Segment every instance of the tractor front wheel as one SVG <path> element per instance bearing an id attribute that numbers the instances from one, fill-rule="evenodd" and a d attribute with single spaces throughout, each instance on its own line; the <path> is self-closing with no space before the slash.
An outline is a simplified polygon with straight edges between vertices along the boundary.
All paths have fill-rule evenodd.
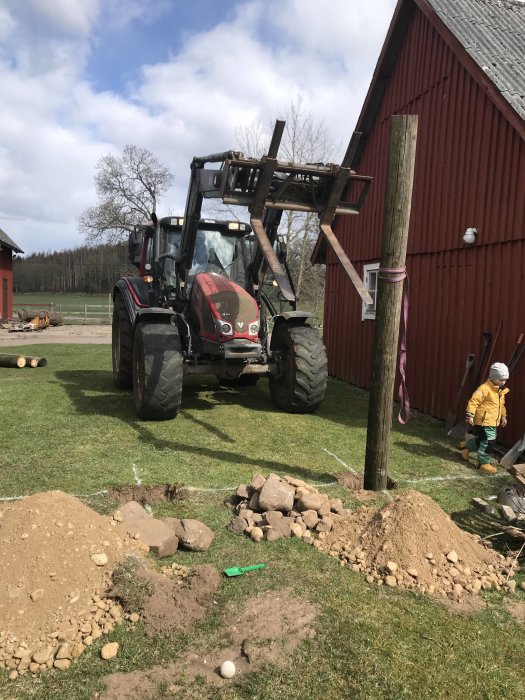
<path id="1" fill-rule="evenodd" d="M 295 326 L 282 322 L 273 329 L 271 340 L 271 350 L 278 370 L 270 375 L 269 384 L 272 401 L 277 408 L 292 413 L 308 413 L 316 410 L 324 398 L 327 382 L 327 360 L 324 344 L 317 330 L 307 325 Z"/>
<path id="2" fill-rule="evenodd" d="M 180 351 L 180 341 L 177 331 L 170 325 L 165 324 L 143 323 L 138 326 L 135 332 L 133 351 L 133 383 L 135 406 L 138 417 L 144 420 L 168 420 L 176 417 L 181 403 L 183 383 L 183 357 Z"/>
<path id="3" fill-rule="evenodd" d="M 117 294 L 114 302 L 112 322 L 112 362 L 114 383 L 118 389 L 131 389 L 133 385 L 132 354 L 133 350 L 133 328 L 126 307 L 125 302 L 121 294 Z"/>

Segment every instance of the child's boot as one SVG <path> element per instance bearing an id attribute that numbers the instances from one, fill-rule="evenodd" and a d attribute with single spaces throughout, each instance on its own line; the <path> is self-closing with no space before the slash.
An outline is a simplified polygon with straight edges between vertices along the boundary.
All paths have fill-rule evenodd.
<path id="1" fill-rule="evenodd" d="M 481 471 L 485 473 L 493 474 L 497 472 L 497 469 L 495 465 L 490 463 L 479 463 L 478 468 Z"/>

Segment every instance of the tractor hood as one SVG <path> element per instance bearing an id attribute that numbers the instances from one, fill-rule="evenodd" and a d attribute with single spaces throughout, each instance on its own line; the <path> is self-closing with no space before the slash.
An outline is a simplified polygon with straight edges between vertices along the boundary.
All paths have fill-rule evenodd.
<path id="1" fill-rule="evenodd" d="M 199 323 L 201 337 L 224 343 L 240 339 L 258 344 L 259 320 L 259 311 L 255 299 L 236 283 L 217 273 L 198 273 L 194 280 L 191 293 L 191 303 L 192 309 Z"/>

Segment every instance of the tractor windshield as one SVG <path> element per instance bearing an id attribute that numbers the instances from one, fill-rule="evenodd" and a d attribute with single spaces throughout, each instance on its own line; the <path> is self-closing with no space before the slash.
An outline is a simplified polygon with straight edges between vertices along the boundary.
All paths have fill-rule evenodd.
<path id="1" fill-rule="evenodd" d="M 191 284 L 196 274 L 202 272 L 215 272 L 223 275 L 243 286 L 245 279 L 245 250 L 243 237 L 221 229 L 206 228 L 198 230 L 196 240 L 192 266 L 187 275 L 187 285 Z M 168 229 L 166 237 L 166 253 L 170 256 L 176 257 L 180 243 L 181 231 L 176 229 Z M 175 262 L 171 257 L 166 260 L 166 264 L 164 269 L 167 279 L 175 278 Z"/>

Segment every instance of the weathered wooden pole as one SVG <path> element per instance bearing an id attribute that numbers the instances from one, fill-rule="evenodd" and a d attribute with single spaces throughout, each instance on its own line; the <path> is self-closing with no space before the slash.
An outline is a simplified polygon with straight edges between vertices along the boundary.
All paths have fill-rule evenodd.
<path id="1" fill-rule="evenodd" d="M 414 170 L 417 134 L 417 115 L 398 115 L 390 118 L 390 142 L 379 277 L 372 364 L 364 479 L 364 488 L 371 490 L 384 490 L 387 486 L 387 472 L 399 334 L 399 325 L 404 283 L 387 281 L 401 275 L 385 271 L 404 269 L 405 264 Z"/>

